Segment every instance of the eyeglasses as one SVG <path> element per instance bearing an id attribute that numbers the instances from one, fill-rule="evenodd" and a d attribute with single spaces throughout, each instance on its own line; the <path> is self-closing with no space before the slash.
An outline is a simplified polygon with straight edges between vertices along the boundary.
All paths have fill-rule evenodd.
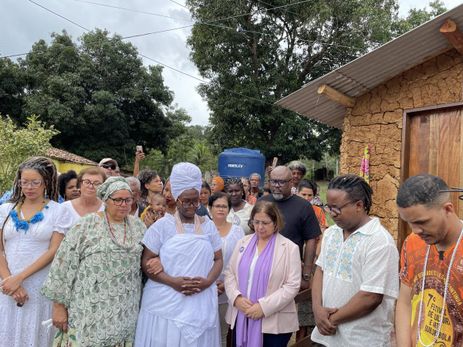
<path id="1" fill-rule="evenodd" d="M 332 207 L 327 204 L 323 206 L 323 208 L 326 213 L 330 213 L 332 215 L 337 216 L 341 215 L 342 211 L 342 208 L 346 207 L 347 205 L 355 203 L 357 201 L 350 201 L 338 207 Z"/>
<path id="2" fill-rule="evenodd" d="M 113 201 L 114 205 L 118 206 L 122 206 L 123 204 L 127 205 L 131 205 L 133 203 L 134 199 L 130 197 L 131 198 L 124 198 L 126 199 L 120 198 L 115 198 L 109 197 L 109 199 Z"/>
<path id="3" fill-rule="evenodd" d="M 41 180 L 33 180 L 31 181 L 21 180 L 20 179 L 19 184 L 21 188 L 25 188 L 29 186 L 29 187 L 33 188 L 37 188 L 44 182 Z"/>
<path id="4" fill-rule="evenodd" d="M 266 221 L 252 220 L 251 223 L 252 223 L 254 227 L 256 227 L 260 225 L 264 226 L 264 227 L 268 226 L 274 222 L 270 221 Z"/>
<path id="5" fill-rule="evenodd" d="M 199 199 L 195 200 L 184 200 L 178 199 L 178 200 L 182 205 L 185 208 L 192 206 L 194 207 L 198 207 L 200 203 Z"/>
<path id="6" fill-rule="evenodd" d="M 287 183 L 291 181 L 291 179 L 287 180 L 271 179 L 270 178 L 269 183 L 272 185 L 277 186 L 281 186 L 286 184 Z"/>
<path id="7" fill-rule="evenodd" d="M 116 165 L 113 163 L 109 164 L 102 164 L 100 165 L 102 168 L 114 170 L 116 169 Z"/>
<path id="8" fill-rule="evenodd" d="M 217 209 L 223 209 L 221 210 L 226 209 L 227 209 L 228 211 L 229 207 L 228 205 L 213 205 L 211 206 Z"/>
<path id="9" fill-rule="evenodd" d="M 93 181 L 93 182 L 87 179 L 83 179 L 85 180 L 82 180 L 82 182 L 85 186 L 90 187 L 92 186 L 93 187 L 97 188 L 103 183 L 99 181 Z"/>

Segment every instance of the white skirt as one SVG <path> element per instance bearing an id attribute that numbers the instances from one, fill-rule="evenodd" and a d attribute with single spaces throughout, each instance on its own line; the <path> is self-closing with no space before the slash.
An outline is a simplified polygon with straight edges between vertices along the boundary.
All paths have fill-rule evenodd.
<path id="1" fill-rule="evenodd" d="M 43 296 L 40 292 L 41 287 L 48 272 L 48 267 L 32 275 L 24 281 L 23 286 L 27 292 L 29 299 L 22 307 L 17 307 L 16 303 L 12 297 L 0 293 L 0 347 L 47 347 L 51 345 L 56 330 L 52 327 L 42 326 L 42 321 L 49 320 L 52 316 L 52 302 Z"/>
<path id="2" fill-rule="evenodd" d="M 220 347 L 220 324 L 218 320 L 216 326 L 207 330 L 196 340 L 190 343 L 182 336 L 182 332 L 173 321 L 162 318 L 147 311 L 142 308 L 140 311 L 137 323 L 135 342 L 135 347 Z"/>

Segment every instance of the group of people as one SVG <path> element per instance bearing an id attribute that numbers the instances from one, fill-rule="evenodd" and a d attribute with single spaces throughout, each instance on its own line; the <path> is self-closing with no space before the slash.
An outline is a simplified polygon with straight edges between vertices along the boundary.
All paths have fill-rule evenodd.
<path id="1" fill-rule="evenodd" d="M 389 346 L 395 338 L 398 346 L 463 346 L 463 242 L 463 226 L 450 199 L 451 190 L 441 178 L 430 175 L 411 176 L 399 188 L 397 203 L 400 217 L 411 226 L 412 232 L 405 241 L 400 256 L 392 236 L 371 213 L 373 191 L 366 181 L 355 175 L 342 175 L 329 182 L 325 205 L 319 200 L 315 183 L 304 180 L 305 168 L 299 161 L 269 170 L 268 192 L 261 191 L 261 175 L 225 180 L 216 176 L 210 186 L 204 181 L 200 169 L 189 162 L 174 165 L 169 179 L 165 181 L 153 170 L 136 171 L 133 177 L 124 178 L 119 175 L 117 162 L 109 158 L 102 159 L 99 166 L 58 175 L 52 161 L 43 157 L 32 157 L 19 166 L 8 201 L 0 205 L 0 347 L 44 346 L 192 347 L 209 346 L 266 347 L 287 346 L 294 331 L 298 340 L 310 338 L 315 346 Z M 328 227 L 327 214 L 335 223 Z"/>

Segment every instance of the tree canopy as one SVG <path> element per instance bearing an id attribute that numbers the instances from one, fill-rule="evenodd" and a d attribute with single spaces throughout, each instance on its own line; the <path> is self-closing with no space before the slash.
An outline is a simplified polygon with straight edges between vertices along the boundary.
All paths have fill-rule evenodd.
<path id="1" fill-rule="evenodd" d="M 231 7 L 229 1 L 188 0 L 187 4 L 196 22 L 188 42 L 192 49 L 191 56 L 201 75 L 209 81 L 200 86 L 200 93 L 205 97 L 212 112 L 210 119 L 212 141 L 222 148 L 227 147 L 242 146 L 261 149 L 269 159 L 277 155 L 284 162 L 296 158 L 321 159 L 323 152 L 337 152 L 339 145 L 340 135 L 339 131 L 275 106 L 276 101 L 296 90 L 306 83 L 321 76 L 401 34 L 408 24 L 414 26 L 426 20 L 424 15 L 409 14 L 411 19 L 399 19 L 397 14 L 398 6 L 396 0 L 321 0 L 299 1 L 277 0 L 237 0 Z"/>
<path id="2" fill-rule="evenodd" d="M 31 116 L 26 119 L 25 127 L 19 127 L 8 117 L 0 118 L 0 193 L 11 188 L 16 172 L 20 163 L 32 156 L 42 155 L 46 154 L 46 150 L 50 147 L 50 140 L 59 133 L 53 127 L 47 128 L 38 120 L 36 116 Z"/>
<path id="3" fill-rule="evenodd" d="M 8 114 L 19 124 L 25 124 L 24 114 L 37 114 L 45 124 L 52 125 L 61 132 L 52 139 L 52 144 L 57 147 L 71 151 L 97 161 L 104 157 L 113 157 L 123 164 L 132 159 L 136 144 L 148 149 L 155 148 L 166 152 L 169 137 L 180 135 L 185 121 L 189 120 L 182 110 L 177 110 L 172 106 L 173 94 L 164 84 L 161 67 L 157 66 L 144 67 L 135 47 L 129 43 L 125 42 L 117 35 L 110 37 L 107 31 L 97 30 L 83 35 L 76 44 L 66 32 L 52 35 L 52 42 L 48 44 L 43 40 L 36 42 L 25 58 L 15 63 L 5 59 L 0 61 L 0 112 Z"/>

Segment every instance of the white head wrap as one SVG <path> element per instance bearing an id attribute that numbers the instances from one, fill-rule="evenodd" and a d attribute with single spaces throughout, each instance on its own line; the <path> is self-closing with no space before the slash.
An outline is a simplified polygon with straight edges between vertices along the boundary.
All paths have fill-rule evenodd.
<path id="1" fill-rule="evenodd" d="M 130 192 L 132 192 L 128 183 L 126 179 L 122 177 L 118 176 L 111 176 L 102 184 L 98 187 L 97 191 L 97 195 L 102 201 L 106 201 L 114 192 L 121 190 L 127 190 Z"/>
<path id="2" fill-rule="evenodd" d="M 180 194 L 189 189 L 194 189 L 200 192 L 202 183 L 202 175 L 200 169 L 195 165 L 191 163 L 185 162 L 175 164 L 172 170 L 170 177 L 171 188 L 172 194 L 175 200 L 177 200 Z"/>

